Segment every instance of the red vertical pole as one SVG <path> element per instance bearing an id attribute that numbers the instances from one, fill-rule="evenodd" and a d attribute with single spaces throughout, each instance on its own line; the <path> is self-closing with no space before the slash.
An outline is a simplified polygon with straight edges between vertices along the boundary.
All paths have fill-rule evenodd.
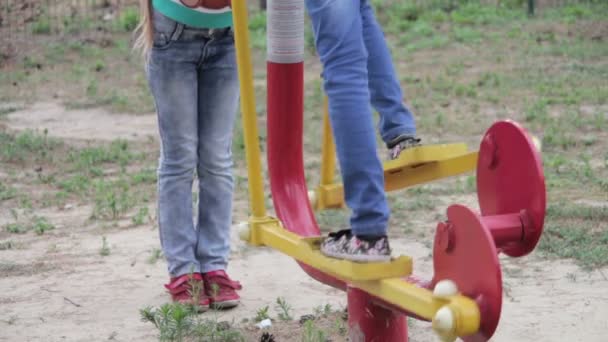
<path id="1" fill-rule="evenodd" d="M 305 17 L 304 0 L 268 0 L 267 5 L 267 36 L 268 46 L 267 71 L 268 109 L 267 134 L 267 156 L 272 196 L 275 211 L 286 229 L 304 237 L 319 236 L 320 232 L 308 198 L 308 190 L 304 173 L 303 150 L 303 136 L 304 56 L 304 33 Z M 300 262 L 301 267 L 313 278 L 325 284 L 341 289 L 347 288 L 344 282 Z"/>
<path id="2" fill-rule="evenodd" d="M 353 287 L 348 287 L 347 291 L 348 309 L 349 341 L 354 342 L 408 342 L 407 327 L 407 317 L 392 310 L 374 304 L 370 295 L 363 291 Z"/>

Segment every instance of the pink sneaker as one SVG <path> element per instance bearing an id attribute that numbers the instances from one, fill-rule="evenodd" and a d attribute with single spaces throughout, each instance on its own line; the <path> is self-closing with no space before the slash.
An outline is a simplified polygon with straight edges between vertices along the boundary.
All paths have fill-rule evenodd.
<path id="1" fill-rule="evenodd" d="M 237 281 L 231 280 L 224 270 L 220 270 L 204 273 L 203 274 L 203 278 L 205 286 L 206 295 L 210 298 L 210 306 L 215 309 L 223 309 L 232 308 L 238 305 L 240 297 L 235 290 L 241 290 L 242 288 L 241 284 Z"/>
<path id="2" fill-rule="evenodd" d="M 195 273 L 191 274 L 186 274 L 175 278 L 171 278 L 169 284 L 164 285 L 170 294 L 174 302 L 185 304 L 193 305 L 197 304 L 194 297 L 198 295 L 198 306 L 199 310 L 204 311 L 208 309 L 210 305 L 210 300 L 205 291 L 203 278 L 200 273 Z"/>

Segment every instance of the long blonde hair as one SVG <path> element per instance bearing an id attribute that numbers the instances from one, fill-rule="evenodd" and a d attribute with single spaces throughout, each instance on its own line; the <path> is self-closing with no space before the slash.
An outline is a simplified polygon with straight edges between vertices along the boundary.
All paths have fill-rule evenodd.
<path id="1" fill-rule="evenodd" d="M 140 51 L 145 58 L 151 49 L 153 44 L 153 37 L 154 31 L 152 19 L 152 7 L 151 0 L 140 0 L 140 20 L 138 25 L 135 30 L 137 37 L 134 44 L 134 48 Z"/>

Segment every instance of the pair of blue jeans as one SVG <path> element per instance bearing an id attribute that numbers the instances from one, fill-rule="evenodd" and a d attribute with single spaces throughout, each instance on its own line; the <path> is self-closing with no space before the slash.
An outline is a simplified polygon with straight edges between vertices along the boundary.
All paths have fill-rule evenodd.
<path id="1" fill-rule="evenodd" d="M 317 52 L 323 65 L 324 88 L 329 100 L 330 120 L 335 139 L 338 158 L 344 185 L 346 205 L 352 210 L 351 227 L 355 235 L 386 235 L 390 212 L 384 189 L 384 180 L 382 164 L 377 154 L 376 135 L 370 103 L 380 115 L 379 130 L 382 138 L 386 143 L 403 134 L 414 136 L 417 131 L 413 115 L 403 103 L 403 96 L 384 35 L 377 21 L 369 0 L 306 0 L 306 5 L 313 27 Z"/>
<path id="2" fill-rule="evenodd" d="M 235 55 L 234 38 L 229 29 L 213 31 L 191 28 L 164 16 L 158 12 L 154 12 L 154 44 L 146 65 L 148 81 L 156 106 L 161 144 L 158 172 L 158 217 L 161 243 L 170 275 L 175 277 L 192 272 L 206 272 L 226 269 L 230 250 L 230 230 L 232 218 L 233 183 L 232 134 L 239 101 L 239 88 Z M 198 177 L 198 218 L 194 221 L 192 188 L 195 172 Z"/>

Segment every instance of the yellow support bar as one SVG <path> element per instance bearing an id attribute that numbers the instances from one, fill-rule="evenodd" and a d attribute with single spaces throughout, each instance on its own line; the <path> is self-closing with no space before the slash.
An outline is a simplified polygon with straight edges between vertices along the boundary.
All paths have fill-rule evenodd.
<path id="1" fill-rule="evenodd" d="M 261 162 L 261 154 L 259 146 L 259 137 L 257 123 L 255 95 L 252 68 L 252 64 L 250 55 L 248 22 L 246 1 L 232 1 L 232 8 L 234 26 L 236 53 L 240 86 L 242 117 L 248 174 L 249 192 L 249 201 L 251 208 L 253 217 L 259 219 L 266 217 L 266 211 L 264 197 L 264 189 Z"/>
<path id="2" fill-rule="evenodd" d="M 429 290 L 407 282 L 401 278 L 411 274 L 412 268 L 412 259 L 407 256 L 401 256 L 388 263 L 359 263 L 331 258 L 322 255 L 319 250 L 320 238 L 303 238 L 284 229 L 278 220 L 270 219 L 262 221 L 250 221 L 245 231 L 241 231 L 241 238 L 255 245 L 264 245 L 279 251 L 314 268 L 324 272 L 365 291 L 374 297 L 381 299 L 405 311 L 431 321 L 435 320 L 437 312 L 441 309 L 449 308 L 454 318 L 454 326 L 451 332 L 456 336 L 464 336 L 472 334 L 478 331 L 480 323 L 480 311 L 475 301 L 465 296 L 456 294 L 447 296 L 441 296 L 435 295 Z"/>
<path id="3" fill-rule="evenodd" d="M 335 145 L 332 134 L 331 125 L 329 117 L 328 98 L 325 96 L 324 103 L 323 126 L 322 157 L 321 170 L 321 186 L 328 185 L 332 185 L 334 182 L 334 178 L 336 166 L 336 158 Z"/>
<path id="4" fill-rule="evenodd" d="M 344 195 L 342 185 L 334 183 L 335 172 L 336 168 L 336 158 L 335 145 L 331 129 L 331 125 L 329 116 L 328 99 L 326 96 L 324 99 L 323 127 L 322 155 L 321 168 L 321 178 L 319 186 L 313 191 L 312 205 L 315 209 L 319 210 L 331 208 L 339 208 L 344 206 Z"/>
<path id="5" fill-rule="evenodd" d="M 449 307 L 454 314 L 455 318 L 455 325 L 454 334 L 457 336 L 464 336 L 473 334 L 479 330 L 480 320 L 480 311 L 475 301 L 465 296 L 459 295 L 444 297 L 435 296 L 430 290 L 422 288 L 416 285 L 406 282 L 401 279 L 383 279 L 379 281 L 355 282 L 351 284 L 370 294 L 419 317 L 432 321 L 439 310 L 444 307 Z"/>

